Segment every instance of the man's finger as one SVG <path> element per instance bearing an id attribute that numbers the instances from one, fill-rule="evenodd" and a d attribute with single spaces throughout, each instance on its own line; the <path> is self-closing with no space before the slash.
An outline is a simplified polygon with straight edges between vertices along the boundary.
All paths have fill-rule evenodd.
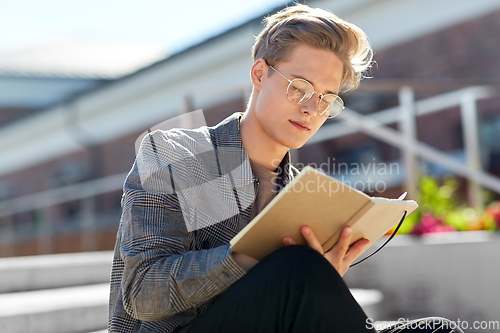
<path id="1" fill-rule="evenodd" d="M 360 239 L 350 246 L 344 258 L 344 260 L 345 260 L 351 263 L 358 257 L 363 253 L 370 241 L 367 239 Z"/>
<path id="2" fill-rule="evenodd" d="M 331 250 L 334 251 L 343 258 L 347 252 L 349 248 L 349 244 L 351 239 L 352 231 L 351 227 L 347 226 L 342 230 L 342 231 L 340 239 L 336 243 Z"/>
<path id="3" fill-rule="evenodd" d="M 312 230 L 309 226 L 304 226 L 301 228 L 301 232 L 307 243 L 309 247 L 317 251 L 321 254 L 323 255 L 324 253 L 323 249 L 321 245 L 315 236 Z"/>
<path id="4" fill-rule="evenodd" d="M 285 246 L 294 245 L 296 244 L 295 240 L 292 238 L 287 236 L 283 239 L 283 243 Z"/>

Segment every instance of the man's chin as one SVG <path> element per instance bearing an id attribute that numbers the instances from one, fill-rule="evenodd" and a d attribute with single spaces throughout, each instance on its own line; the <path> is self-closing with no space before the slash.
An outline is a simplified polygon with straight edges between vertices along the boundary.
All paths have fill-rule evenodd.
<path id="1" fill-rule="evenodd" d="M 287 148 L 292 149 L 298 149 L 302 147 L 307 142 L 303 142 L 301 143 L 293 143 L 288 145 L 289 147 Z"/>
<path id="2" fill-rule="evenodd" d="M 278 142 L 283 146 L 289 149 L 298 149 L 305 145 L 309 138 L 305 139 L 306 138 L 302 138 L 292 137 L 293 138 L 287 137 L 289 138 L 283 138 L 280 140 L 276 142 Z"/>

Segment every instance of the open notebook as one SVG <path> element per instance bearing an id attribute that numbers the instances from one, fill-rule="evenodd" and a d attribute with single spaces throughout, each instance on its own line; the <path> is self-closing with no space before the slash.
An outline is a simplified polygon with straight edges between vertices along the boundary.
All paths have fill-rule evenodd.
<path id="1" fill-rule="evenodd" d="M 352 227 L 352 232 L 351 244 L 362 238 L 370 239 L 369 247 L 400 221 L 404 214 L 408 215 L 418 207 L 417 203 L 412 200 L 405 200 L 371 197 L 336 180 L 310 167 L 305 167 L 299 175 L 291 182 L 243 229 L 230 242 L 232 251 L 243 253 L 260 260 L 275 250 L 283 246 L 283 237 L 291 236 L 299 244 L 305 244 L 305 240 L 300 233 L 300 227 L 309 224 L 325 251 L 329 250 L 337 241 L 344 226 L 348 225 Z"/>

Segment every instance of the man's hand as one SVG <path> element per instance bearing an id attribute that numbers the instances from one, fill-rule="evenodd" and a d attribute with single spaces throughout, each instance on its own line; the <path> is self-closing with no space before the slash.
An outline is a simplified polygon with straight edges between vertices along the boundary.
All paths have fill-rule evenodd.
<path id="1" fill-rule="evenodd" d="M 336 269 L 340 276 L 343 276 L 353 261 L 362 253 L 370 241 L 367 239 L 361 239 L 357 241 L 349 247 L 352 232 L 349 226 L 344 227 L 340 238 L 334 246 L 325 253 L 321 245 L 315 236 L 312 230 L 309 226 L 302 226 L 301 232 L 309 247 L 317 251 L 325 257 L 332 265 Z M 293 245 L 297 243 L 290 237 L 285 237 L 283 241 L 284 245 Z"/>

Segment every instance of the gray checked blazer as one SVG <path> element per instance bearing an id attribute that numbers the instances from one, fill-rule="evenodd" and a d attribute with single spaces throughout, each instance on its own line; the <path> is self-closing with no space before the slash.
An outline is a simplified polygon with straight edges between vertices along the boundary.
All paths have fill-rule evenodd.
<path id="1" fill-rule="evenodd" d="M 189 327 L 189 323 L 203 312 L 215 298 L 247 273 L 230 256 L 229 242 L 249 221 L 258 186 L 258 182 L 252 172 L 248 157 L 243 148 L 239 131 L 239 123 L 243 113 L 235 113 L 214 127 L 204 127 L 194 130 L 175 129 L 167 131 L 158 130 L 147 135 L 142 142 L 133 166 L 124 183 L 122 202 L 122 215 L 117 236 L 111 275 L 108 332 L 165 332 L 184 331 Z M 291 166 L 289 152 L 280 163 L 279 190 L 299 172 Z"/>

